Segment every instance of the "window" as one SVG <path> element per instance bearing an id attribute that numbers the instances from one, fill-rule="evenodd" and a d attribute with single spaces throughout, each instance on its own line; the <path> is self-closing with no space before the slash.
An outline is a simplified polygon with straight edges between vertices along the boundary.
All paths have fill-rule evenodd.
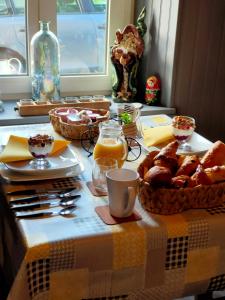
<path id="1" fill-rule="evenodd" d="M 12 72 L 7 74 L 3 74 L 0 67 L 0 89 L 5 99 L 27 97 L 31 97 L 31 81 L 29 75 L 29 42 L 34 33 L 39 30 L 38 20 L 42 19 L 51 21 L 50 26 L 51 31 L 55 32 L 58 37 L 60 45 L 61 63 L 61 92 L 62 96 L 70 95 L 93 94 L 110 94 L 111 89 L 110 60 L 110 46 L 113 42 L 115 38 L 115 32 L 118 28 L 122 28 L 127 24 L 132 22 L 133 0 L 48 0 L 49 1 L 41 0 L 37 1 L 29 0 L 0 0 L 0 23 L 4 13 L 4 17 L 10 15 L 10 22 L 13 22 L 14 31 L 6 35 L 6 40 L 11 46 L 17 44 L 21 51 L 16 55 L 13 51 L 4 56 L 1 49 L 5 47 L 0 34 L 0 59 L 5 58 L 9 59 L 12 54 L 22 62 L 22 66 L 15 65 L 17 60 L 13 61 L 14 68 L 21 68 L 19 74 Z M 71 33 L 74 40 L 83 37 L 76 43 L 72 45 L 70 37 Z M 79 23 L 75 16 L 80 18 Z M 23 12 L 27 12 L 26 16 Z"/>
<path id="2" fill-rule="evenodd" d="M 15 15 L 24 15 L 25 13 L 25 1 L 23 0 L 14 0 L 14 3 Z"/>
<path id="3" fill-rule="evenodd" d="M 98 1 L 102 6 L 102 10 L 98 11 L 92 0 L 85 1 L 75 0 L 57 0 L 57 35 L 60 43 L 61 65 L 61 75 L 80 74 L 78 75 L 87 74 L 104 74 L 106 69 L 105 53 L 106 49 L 105 44 L 106 44 L 107 12 L 107 1 L 105 0 Z"/>
<path id="4" fill-rule="evenodd" d="M 95 11 L 98 12 L 104 12 L 105 10 L 105 8 L 104 1 L 98 0 L 93 0 L 93 4 L 95 8 Z"/>
<path id="5" fill-rule="evenodd" d="M 0 29 L 1 27 L 0 36 L 0 57 L 1 61 L 0 68 L 0 75 L 6 75 L 10 76 L 15 74 L 19 74 L 19 75 L 27 73 L 27 62 L 26 39 L 26 21 L 24 13 L 25 9 L 25 0 L 14 0 L 10 1 L 4 0 L 0 0 Z"/>
<path id="6" fill-rule="evenodd" d="M 77 1 L 76 0 L 74 1 L 57 1 L 57 14 L 76 13 L 81 13 L 80 6 L 79 6 Z"/>

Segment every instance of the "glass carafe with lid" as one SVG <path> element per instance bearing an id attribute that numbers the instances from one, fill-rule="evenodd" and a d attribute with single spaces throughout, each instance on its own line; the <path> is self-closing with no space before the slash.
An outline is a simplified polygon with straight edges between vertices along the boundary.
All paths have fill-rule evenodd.
<path id="1" fill-rule="evenodd" d="M 110 121 L 101 122 L 99 125 L 99 129 L 100 131 L 98 139 L 94 149 L 93 155 L 95 159 L 103 157 L 107 157 L 116 158 L 118 162 L 118 168 L 122 167 L 123 164 L 127 157 L 128 151 L 127 144 L 123 135 L 122 127 L 119 124 L 119 123 L 113 120 L 108 120 Z"/>

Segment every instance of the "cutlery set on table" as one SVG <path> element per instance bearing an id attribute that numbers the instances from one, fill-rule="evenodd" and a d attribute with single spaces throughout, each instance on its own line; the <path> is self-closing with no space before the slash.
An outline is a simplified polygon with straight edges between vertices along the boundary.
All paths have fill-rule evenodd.
<path id="1" fill-rule="evenodd" d="M 9 200 L 10 209 L 12 210 L 16 218 L 21 218 L 25 219 L 45 217 L 50 217 L 54 216 L 59 215 L 66 217 L 73 217 L 73 213 L 76 208 L 76 201 L 80 198 L 81 194 L 77 194 L 77 187 L 62 190 L 58 189 L 52 190 L 47 192 L 39 193 L 32 189 L 24 191 L 19 191 L 7 192 L 7 196 L 13 197 L 14 198 Z M 45 210 L 48 209 L 56 207 L 61 207 L 60 211 Z"/>

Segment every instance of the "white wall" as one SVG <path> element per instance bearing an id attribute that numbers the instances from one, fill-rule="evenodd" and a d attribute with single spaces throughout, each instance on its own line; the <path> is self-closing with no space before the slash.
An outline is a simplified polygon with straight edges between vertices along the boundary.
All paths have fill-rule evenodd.
<path id="1" fill-rule="evenodd" d="M 147 27 L 147 31 L 144 38 L 145 42 L 145 50 L 139 72 L 139 95 L 143 100 L 146 80 L 150 75 L 156 74 L 160 75 L 162 88 L 161 101 L 162 105 L 170 107 L 171 99 L 171 90 L 172 84 L 173 66 L 175 46 L 178 11 L 179 0 L 136 0 L 136 19 L 143 6 L 146 6 L 146 16 L 145 20 Z"/>

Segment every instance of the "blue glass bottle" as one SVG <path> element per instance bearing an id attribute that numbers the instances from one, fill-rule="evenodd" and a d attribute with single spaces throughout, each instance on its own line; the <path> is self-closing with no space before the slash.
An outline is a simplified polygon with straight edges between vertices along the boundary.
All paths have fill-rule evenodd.
<path id="1" fill-rule="evenodd" d="M 40 31 L 34 34 L 31 40 L 31 68 L 32 90 L 32 99 L 39 101 L 41 100 L 60 101 L 60 72 L 59 74 L 60 58 L 59 45 L 58 40 L 54 33 L 49 30 L 49 22 L 44 21 L 40 21 Z"/>

